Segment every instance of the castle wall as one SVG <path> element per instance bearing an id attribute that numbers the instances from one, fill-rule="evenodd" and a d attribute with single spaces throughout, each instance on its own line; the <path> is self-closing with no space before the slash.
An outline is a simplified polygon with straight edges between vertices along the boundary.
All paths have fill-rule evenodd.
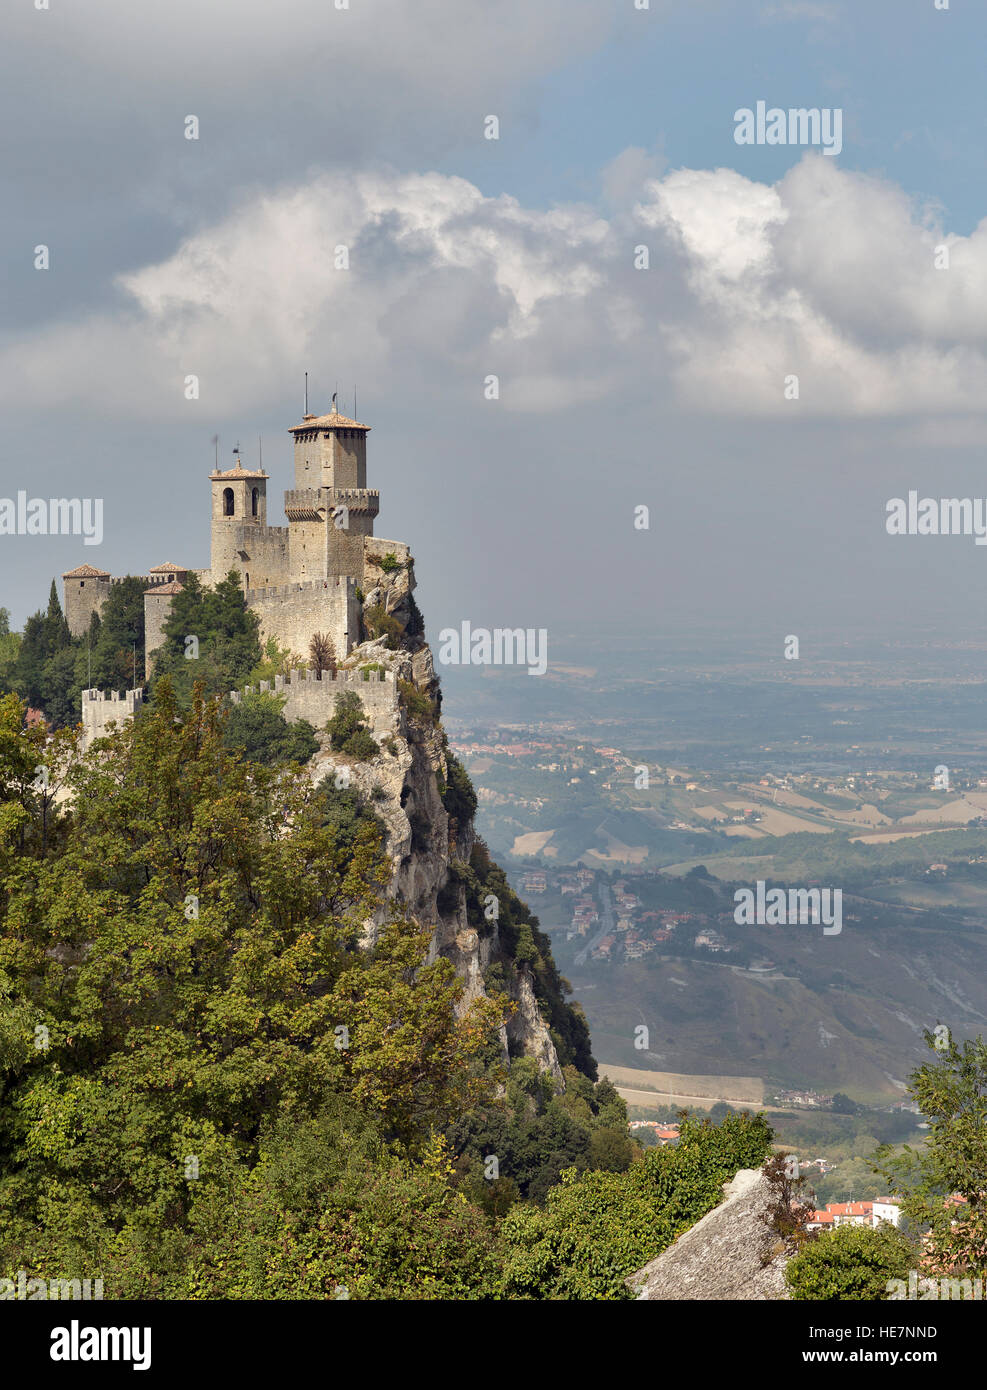
<path id="1" fill-rule="evenodd" d="M 327 530 L 325 519 L 296 519 L 289 524 L 289 577 L 299 582 L 308 582 L 325 579 L 328 574 L 326 547 Z"/>
<path id="2" fill-rule="evenodd" d="M 230 692 L 230 699 L 235 703 L 251 693 L 270 691 L 285 698 L 284 716 L 289 722 L 300 718 L 308 720 L 314 727 L 321 728 L 334 713 L 336 696 L 345 691 L 353 691 L 358 695 L 374 731 L 381 732 L 400 731 L 400 715 L 397 686 L 393 672 L 370 672 L 366 680 L 359 671 L 342 671 L 334 678 L 323 672 L 322 680 L 316 680 L 314 670 L 293 670 L 287 678 L 275 677 L 273 684 L 264 681 L 257 687 L 247 687 L 241 692 Z"/>
<path id="3" fill-rule="evenodd" d="M 274 636 L 281 646 L 307 659 L 311 638 L 317 632 L 328 632 L 332 639 L 337 659 L 342 659 L 359 639 L 359 603 L 356 597 L 356 582 L 351 576 L 247 590 L 246 603 L 260 618 L 262 641 Z"/>
<path id="4" fill-rule="evenodd" d="M 95 738 L 105 736 L 111 723 L 121 724 L 141 707 L 143 702 L 143 689 L 136 689 L 122 693 L 114 691 L 105 693 L 97 689 L 82 690 L 81 708 L 83 732 L 82 745 L 84 751 Z"/>
<path id="5" fill-rule="evenodd" d="M 246 557 L 239 559 L 238 566 L 244 574 L 246 588 L 257 588 L 276 586 L 289 582 L 292 576 L 289 560 L 289 533 L 287 527 L 276 527 L 251 525 L 243 528 L 239 545 L 246 553 Z"/>

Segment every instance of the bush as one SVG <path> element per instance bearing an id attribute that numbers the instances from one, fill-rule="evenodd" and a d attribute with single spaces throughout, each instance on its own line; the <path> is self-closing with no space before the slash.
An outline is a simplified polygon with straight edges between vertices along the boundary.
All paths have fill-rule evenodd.
<path id="1" fill-rule="evenodd" d="M 432 722 L 435 717 L 435 710 L 431 700 L 410 681 L 398 679 L 398 687 L 400 696 L 410 717 L 414 719 L 420 719 Z"/>
<path id="2" fill-rule="evenodd" d="M 887 1300 L 887 1281 L 904 1276 L 912 1266 L 914 1255 L 910 1241 L 897 1229 L 889 1224 L 883 1224 L 875 1229 L 859 1226 L 844 1226 L 823 1234 L 788 1263 L 785 1277 L 792 1299 L 798 1301 L 860 1301 Z"/>
<path id="3" fill-rule="evenodd" d="M 283 716 L 284 698 L 264 691 L 246 696 L 231 708 L 227 716 L 223 734 L 224 747 L 232 751 L 240 751 L 248 761 L 269 764 L 293 761 L 305 764 L 319 749 L 313 726 L 305 720 L 298 720 L 289 725 Z"/>
<path id="4" fill-rule="evenodd" d="M 399 621 L 387 612 L 383 606 L 378 604 L 366 609 L 364 613 L 364 626 L 369 639 L 375 639 L 383 637 L 387 639 L 388 649 L 396 650 L 404 630 Z"/>
<path id="5" fill-rule="evenodd" d="M 448 783 L 442 791 L 443 806 L 449 816 L 454 818 L 460 826 L 469 821 L 477 810 L 477 798 L 468 774 L 460 762 L 451 754 L 446 752 Z"/>
<path id="6" fill-rule="evenodd" d="M 506 1296 L 519 1298 L 618 1300 L 632 1297 L 623 1280 L 664 1251 L 678 1236 L 722 1201 L 722 1185 L 742 1168 L 761 1166 L 767 1154 L 772 1132 L 763 1117 L 744 1114 L 728 1117 L 719 1127 L 686 1119 L 681 1126 L 679 1146 L 651 1150 L 626 1172 L 597 1171 L 578 1176 L 574 1168 L 562 1173 L 561 1183 L 548 1191 L 545 1210 L 516 1206 L 505 1219 L 502 1229 L 505 1244 L 504 1289 Z"/>
<path id="7" fill-rule="evenodd" d="M 326 731 L 329 736 L 331 749 L 359 761 L 369 760 L 379 752 L 379 746 L 370 734 L 362 704 L 356 692 L 346 691 L 336 695 L 333 716 L 327 721 Z"/>
<path id="8" fill-rule="evenodd" d="M 389 552 L 381 558 L 374 561 L 384 573 L 390 573 L 403 567 L 401 562 L 393 552 Z"/>

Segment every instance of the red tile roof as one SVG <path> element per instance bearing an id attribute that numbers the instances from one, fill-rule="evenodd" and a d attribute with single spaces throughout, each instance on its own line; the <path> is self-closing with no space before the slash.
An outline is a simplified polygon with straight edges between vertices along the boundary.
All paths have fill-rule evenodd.
<path id="1" fill-rule="evenodd" d="M 63 573 L 63 578 L 76 577 L 84 578 L 91 577 L 110 577 L 109 572 L 94 567 L 87 563 L 81 565 L 70 571 Z"/>

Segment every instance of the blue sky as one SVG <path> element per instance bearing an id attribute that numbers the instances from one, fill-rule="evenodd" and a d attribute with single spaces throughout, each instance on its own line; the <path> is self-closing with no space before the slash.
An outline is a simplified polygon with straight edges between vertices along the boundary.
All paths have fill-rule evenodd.
<path id="1" fill-rule="evenodd" d="M 663 150 L 670 167 L 713 168 L 726 165 L 754 178 L 775 181 L 802 153 L 781 147 L 738 147 L 733 140 L 733 111 L 762 99 L 775 106 L 842 107 L 846 115 L 842 165 L 894 180 L 918 199 L 940 202 L 952 230 L 968 233 L 987 212 L 987 138 L 982 100 L 984 54 L 987 49 L 987 8 L 973 0 L 953 0 L 949 11 L 936 11 L 931 0 L 854 0 L 850 3 L 675 5 L 635 12 L 628 1 L 615 9 L 611 37 L 604 45 L 540 81 L 533 117 L 516 139 L 509 132 L 498 147 L 459 152 L 441 167 L 467 175 L 487 192 L 509 191 L 531 205 L 597 196 L 599 170 L 629 145 Z"/>

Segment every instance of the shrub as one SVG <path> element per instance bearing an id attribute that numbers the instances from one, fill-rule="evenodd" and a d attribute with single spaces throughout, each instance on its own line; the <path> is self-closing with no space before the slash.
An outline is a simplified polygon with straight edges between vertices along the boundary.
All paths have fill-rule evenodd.
<path id="1" fill-rule="evenodd" d="M 365 761 L 375 756 L 380 750 L 369 730 L 361 701 L 354 691 L 344 691 L 336 696 L 333 716 L 327 721 L 326 730 L 330 738 L 331 749 L 360 761 Z"/>
<path id="2" fill-rule="evenodd" d="M 448 782 L 441 792 L 443 805 L 448 815 L 452 817 L 461 825 L 470 820 L 477 810 L 477 798 L 468 774 L 460 762 L 451 754 L 447 752 L 446 759 Z"/>
<path id="3" fill-rule="evenodd" d="M 309 657 L 313 668 L 317 671 L 328 671 L 335 674 L 336 670 L 336 661 L 334 644 L 330 635 L 322 632 L 318 632 L 312 635 L 309 646 Z"/>
<path id="4" fill-rule="evenodd" d="M 914 1255 L 910 1241 L 902 1232 L 889 1224 L 883 1224 L 876 1229 L 858 1226 L 845 1226 L 823 1233 L 787 1264 L 785 1279 L 794 1301 L 855 1301 L 884 1300 L 888 1298 L 887 1284 L 889 1280 L 902 1277 L 912 1266 Z"/>
<path id="5" fill-rule="evenodd" d="M 401 562 L 393 552 L 389 552 L 382 557 L 373 561 L 384 573 L 390 573 L 403 567 Z"/>
<path id="6" fill-rule="evenodd" d="M 284 698 L 267 692 L 261 692 L 246 696 L 229 710 L 224 727 L 223 743 L 228 750 L 241 752 L 248 761 L 270 764 L 292 761 L 304 763 L 319 750 L 314 728 L 306 720 L 298 720 L 289 725 L 283 715 Z"/>
<path id="7" fill-rule="evenodd" d="M 383 606 L 377 603 L 364 611 L 364 625 L 369 639 L 386 638 L 389 649 L 395 650 L 398 646 L 403 630 L 399 621 L 387 612 Z"/>
<path id="8" fill-rule="evenodd" d="M 410 681 L 398 679 L 398 687 L 400 696 L 410 717 L 414 719 L 420 719 L 433 722 L 435 717 L 435 711 L 432 701 Z"/>

